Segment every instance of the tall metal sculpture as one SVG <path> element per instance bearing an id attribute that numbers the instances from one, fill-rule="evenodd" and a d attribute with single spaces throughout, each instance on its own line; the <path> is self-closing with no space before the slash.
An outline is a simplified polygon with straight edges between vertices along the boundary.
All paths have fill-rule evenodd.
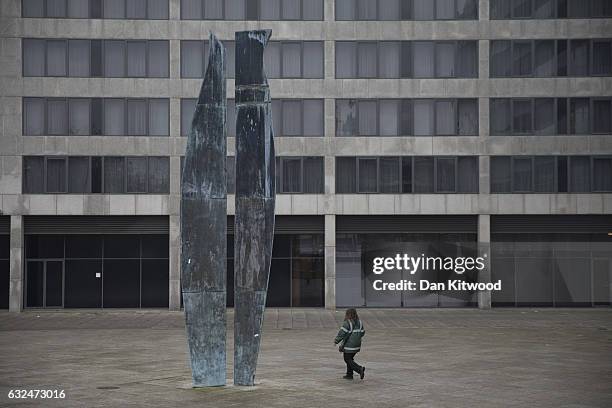
<path id="1" fill-rule="evenodd" d="M 264 50 L 272 30 L 243 31 L 235 34 L 236 57 L 235 102 L 237 110 L 236 149 L 235 254 L 235 276 L 234 363 L 234 385 L 253 385 L 258 357 L 271 261 L 274 229 L 275 185 L 275 160 L 270 93 L 263 65 Z"/>
<path id="2" fill-rule="evenodd" d="M 181 224 L 182 246 L 182 290 L 193 383 L 194 387 L 226 385 L 226 233 L 227 227 L 226 204 L 226 106 L 225 49 L 211 32 L 208 65 L 197 103 L 188 139 L 182 177 Z"/>

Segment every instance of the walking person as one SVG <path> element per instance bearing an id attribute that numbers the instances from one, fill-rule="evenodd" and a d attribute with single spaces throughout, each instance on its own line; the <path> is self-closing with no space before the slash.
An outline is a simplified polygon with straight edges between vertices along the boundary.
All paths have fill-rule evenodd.
<path id="1" fill-rule="evenodd" d="M 359 319 L 356 309 L 352 308 L 346 311 L 345 318 L 341 327 L 334 341 L 334 344 L 340 344 L 339 351 L 343 353 L 344 359 L 347 366 L 347 372 L 343 379 L 353 379 L 353 372 L 357 372 L 362 380 L 365 374 L 365 366 L 361 366 L 354 361 L 355 354 L 359 352 L 361 347 L 361 339 L 365 334 L 363 323 Z"/>

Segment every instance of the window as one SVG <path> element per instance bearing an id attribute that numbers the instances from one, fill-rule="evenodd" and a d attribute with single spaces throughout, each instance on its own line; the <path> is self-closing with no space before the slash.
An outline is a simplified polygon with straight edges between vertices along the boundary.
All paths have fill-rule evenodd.
<path id="1" fill-rule="evenodd" d="M 127 193 L 142 193 L 146 192 L 147 188 L 147 157 L 131 157 L 127 159 Z"/>
<path id="2" fill-rule="evenodd" d="M 535 58 L 534 75 L 537 77 L 550 77 L 555 76 L 557 68 L 555 57 L 555 42 L 551 40 L 543 40 L 541 41 L 535 41 Z"/>
<path id="3" fill-rule="evenodd" d="M 301 44 L 292 42 L 283 42 L 281 47 L 282 53 L 282 72 L 281 76 L 284 78 L 300 78 L 302 74 L 301 71 Z"/>
<path id="4" fill-rule="evenodd" d="M 456 132 L 456 108 L 454 100 L 441 100 L 435 102 L 436 115 L 435 134 L 438 135 L 454 135 Z"/>
<path id="5" fill-rule="evenodd" d="M 532 157 L 513 157 L 513 192 L 530 192 L 532 189 Z"/>
<path id="6" fill-rule="evenodd" d="M 590 130 L 589 122 L 590 120 L 590 103 L 588 98 L 570 98 L 570 133 L 578 135 L 589 134 Z"/>
<path id="7" fill-rule="evenodd" d="M 555 174 L 556 164 L 554 156 L 542 156 L 540 157 L 534 157 L 533 167 L 534 166 L 533 176 L 534 178 L 534 192 L 547 193 L 555 192 Z"/>
<path id="8" fill-rule="evenodd" d="M 149 125 L 148 134 L 152 136 L 169 136 L 169 99 L 151 99 L 149 102 Z"/>
<path id="9" fill-rule="evenodd" d="M 41 98 L 23 98 L 23 135 L 43 135 L 45 132 L 45 99 Z"/>
<path id="10" fill-rule="evenodd" d="M 336 100 L 336 136 L 354 136 L 358 134 L 357 119 L 357 102 L 354 100 Z"/>
<path id="11" fill-rule="evenodd" d="M 551 135 L 555 133 L 555 100 L 552 98 L 540 98 L 534 100 L 534 117 L 535 133 L 539 135 Z"/>
<path id="12" fill-rule="evenodd" d="M 142 99 L 131 99 L 127 101 L 127 134 L 131 136 L 141 136 L 147 134 L 147 127 L 148 105 L 146 100 Z"/>
<path id="13" fill-rule="evenodd" d="M 44 156 L 35 156 L 33 157 L 23 157 L 23 191 L 25 194 L 32 193 L 42 193 L 45 191 L 44 186 Z"/>
<path id="14" fill-rule="evenodd" d="M 357 64 L 358 71 L 357 73 L 359 78 L 375 78 L 377 75 L 377 63 L 378 59 L 377 54 L 377 44 L 372 42 L 365 43 L 357 43 L 357 53 L 358 57 Z"/>
<path id="15" fill-rule="evenodd" d="M 524 100 L 515 99 L 513 102 L 513 126 L 514 134 L 532 134 L 533 131 L 532 126 L 532 100 Z"/>
<path id="16" fill-rule="evenodd" d="M 169 71 L 168 40 L 144 41 L 102 40 L 43 40 L 23 39 L 23 76 L 94 77 L 168 77 Z"/>
<path id="17" fill-rule="evenodd" d="M 90 100 L 85 98 L 72 98 L 68 100 L 69 110 L 69 135 L 89 135 L 91 127 L 90 122 Z"/>
<path id="18" fill-rule="evenodd" d="M 356 161 L 355 157 L 336 157 L 336 193 L 341 194 L 352 193 L 356 192 Z"/>
<path id="19" fill-rule="evenodd" d="M 470 135 L 474 136 L 479 134 L 478 123 L 478 101 L 474 99 L 458 99 L 458 135 Z"/>
<path id="20" fill-rule="evenodd" d="M 570 40 L 569 67 L 571 76 L 589 76 L 589 40 Z"/>
<path id="21" fill-rule="evenodd" d="M 336 14 L 336 20 L 340 21 L 355 20 L 431 20 L 478 19 L 478 0 L 414 0 L 410 1 L 394 0 L 335 0 Z"/>
<path id="22" fill-rule="evenodd" d="M 412 71 L 415 78 L 430 78 L 434 77 L 434 42 L 415 42 L 412 44 L 413 54 L 413 64 Z"/>
<path id="23" fill-rule="evenodd" d="M 380 43 L 378 51 L 379 55 L 378 64 L 379 62 L 378 75 L 381 78 L 400 78 L 401 52 L 401 42 L 384 41 Z"/>
<path id="24" fill-rule="evenodd" d="M 168 19 L 168 0 L 45 0 L 22 0 L 22 17 L 53 18 L 61 18 L 96 19 L 100 18 L 117 19 Z M 45 11 L 45 1 L 47 6 Z M 104 15 L 101 14 L 104 9 Z"/>
<path id="25" fill-rule="evenodd" d="M 512 59 L 511 55 L 512 41 L 491 41 L 490 59 L 490 71 L 492 77 L 504 77 L 511 76 L 512 72 L 512 65 L 511 63 Z"/>
<path id="26" fill-rule="evenodd" d="M 457 193 L 477 193 L 479 190 L 478 157 L 470 156 L 459 156 L 457 159 Z"/>
<path id="27" fill-rule="evenodd" d="M 125 99 L 104 99 L 104 131 L 105 135 L 125 135 Z"/>
<path id="28" fill-rule="evenodd" d="M 533 74 L 532 67 L 532 41 L 523 42 L 515 41 L 513 44 L 513 74 L 516 76 L 530 76 Z"/>
<path id="29" fill-rule="evenodd" d="M 511 192 L 512 190 L 511 157 L 503 157 L 500 156 L 496 157 L 491 157 L 490 163 L 491 173 L 491 184 L 490 188 L 492 193 L 498 193 Z"/>
<path id="30" fill-rule="evenodd" d="M 277 194 L 282 193 L 300 193 L 319 194 L 323 193 L 324 187 L 323 181 L 324 177 L 323 168 L 323 157 L 277 157 Z"/>
<path id="31" fill-rule="evenodd" d="M 434 134 L 434 100 L 414 100 L 413 103 L 414 136 L 425 136 Z"/>
<path id="32" fill-rule="evenodd" d="M 47 193 L 62 193 L 66 192 L 66 158 L 60 157 L 47 157 L 46 162 L 46 178 L 45 180 Z"/>
<path id="33" fill-rule="evenodd" d="M 323 20 L 323 0 L 225 0 L 181 0 L 181 19 L 192 20 L 197 20 L 201 19 L 210 20 Z"/>
<path id="34" fill-rule="evenodd" d="M 599 75 L 608 76 L 612 75 L 612 42 L 608 40 L 603 41 L 595 40 L 593 42 L 593 75 Z"/>
<path id="35" fill-rule="evenodd" d="M 379 189 L 381 193 L 400 193 L 400 182 L 401 178 L 400 171 L 400 157 L 381 157 L 379 162 L 380 182 Z"/>
<path id="36" fill-rule="evenodd" d="M 357 75 L 357 44 L 352 42 L 336 42 L 336 54 L 335 58 L 336 62 L 336 78 L 355 78 Z"/>
<path id="37" fill-rule="evenodd" d="M 612 174 L 612 157 L 607 157 L 599 158 L 595 157 L 593 160 L 593 192 L 612 192 L 612 177 L 609 176 Z"/>
<path id="38" fill-rule="evenodd" d="M 437 158 L 436 163 L 436 181 L 437 179 L 436 191 L 441 193 L 448 192 L 454 192 L 455 190 L 456 177 L 455 170 L 455 158 Z"/>
<path id="39" fill-rule="evenodd" d="M 610 134 L 612 131 L 612 100 L 608 99 L 593 99 L 593 134 Z"/>
<path id="40" fill-rule="evenodd" d="M 591 192 L 590 173 L 590 158 L 587 156 L 572 156 L 569 158 L 570 170 L 570 192 Z"/>
<path id="41" fill-rule="evenodd" d="M 47 119 L 48 135 L 64 135 L 68 134 L 68 111 L 66 99 L 47 99 Z"/>
<path id="42" fill-rule="evenodd" d="M 90 175 L 90 157 L 68 157 L 68 193 L 82 193 L 90 191 L 89 183 Z"/>

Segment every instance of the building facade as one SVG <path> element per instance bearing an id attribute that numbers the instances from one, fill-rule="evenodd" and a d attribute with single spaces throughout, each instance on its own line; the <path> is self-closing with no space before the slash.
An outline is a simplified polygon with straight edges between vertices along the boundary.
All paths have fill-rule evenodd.
<path id="1" fill-rule="evenodd" d="M 269 27 L 274 32 L 264 58 L 272 95 L 277 157 L 277 216 L 268 305 L 283 307 L 372 307 L 609 306 L 612 298 L 612 6 L 603 0 L 6 0 L 0 8 L 0 307 L 14 311 L 32 308 L 180 308 L 180 179 L 187 132 L 206 66 L 208 32 L 212 31 L 226 44 L 228 60 L 228 305 L 233 305 L 233 161 L 235 138 L 233 107 L 234 31 Z M 505 282 L 500 292 L 430 291 L 417 297 L 403 292 L 384 295 L 372 290 L 371 254 L 391 252 L 398 248 L 433 248 L 443 256 L 456 256 L 472 250 L 491 256 L 486 270 L 468 279 Z M 405 271 L 394 271 L 393 279 L 406 279 Z"/>

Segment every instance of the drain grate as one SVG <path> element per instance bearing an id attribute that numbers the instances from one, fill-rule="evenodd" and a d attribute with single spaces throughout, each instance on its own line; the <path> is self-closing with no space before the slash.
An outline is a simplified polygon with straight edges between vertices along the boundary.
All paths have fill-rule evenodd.
<path id="1" fill-rule="evenodd" d="M 116 386 L 100 386 L 95 388 L 102 390 L 113 390 L 120 389 L 120 387 Z"/>

